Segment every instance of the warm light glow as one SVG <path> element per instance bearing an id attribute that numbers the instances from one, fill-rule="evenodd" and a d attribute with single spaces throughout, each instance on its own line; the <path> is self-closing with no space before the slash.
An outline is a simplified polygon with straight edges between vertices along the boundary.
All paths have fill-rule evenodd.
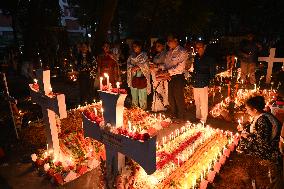
<path id="1" fill-rule="evenodd" d="M 120 82 L 116 82 L 117 89 L 121 88 L 120 87 Z"/>
<path id="2" fill-rule="evenodd" d="M 104 77 L 108 78 L 110 76 L 106 73 L 104 73 Z"/>

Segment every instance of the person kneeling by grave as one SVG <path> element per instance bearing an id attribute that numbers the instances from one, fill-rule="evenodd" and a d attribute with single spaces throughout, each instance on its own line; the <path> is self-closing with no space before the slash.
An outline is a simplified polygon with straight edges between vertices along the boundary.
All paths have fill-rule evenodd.
<path id="1" fill-rule="evenodd" d="M 246 109 L 248 114 L 254 118 L 251 124 L 248 125 L 244 128 L 238 126 L 238 130 L 241 131 L 241 138 L 240 143 L 237 149 L 237 152 L 256 157 L 258 159 L 260 159 L 261 163 L 269 167 L 271 174 L 271 178 L 275 178 L 278 180 L 281 176 L 281 155 L 278 146 L 280 136 L 281 128 L 281 124 L 272 114 L 264 112 L 265 104 L 265 99 L 261 96 L 256 96 L 248 99 L 246 103 Z"/>

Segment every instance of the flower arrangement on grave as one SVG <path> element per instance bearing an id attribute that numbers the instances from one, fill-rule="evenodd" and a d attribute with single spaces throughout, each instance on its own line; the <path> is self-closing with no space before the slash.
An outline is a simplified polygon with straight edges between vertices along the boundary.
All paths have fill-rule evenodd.
<path id="1" fill-rule="evenodd" d="M 47 178 L 51 179 L 55 184 L 62 185 L 75 179 L 89 171 L 99 166 L 100 160 L 104 160 L 105 158 L 103 145 L 100 143 L 95 141 L 88 138 L 84 138 L 82 132 L 75 132 L 65 135 L 60 141 L 60 147 L 62 155 L 59 157 L 53 157 L 52 151 L 41 150 L 36 154 L 31 155 L 32 160 L 37 169 L 45 174 Z"/>

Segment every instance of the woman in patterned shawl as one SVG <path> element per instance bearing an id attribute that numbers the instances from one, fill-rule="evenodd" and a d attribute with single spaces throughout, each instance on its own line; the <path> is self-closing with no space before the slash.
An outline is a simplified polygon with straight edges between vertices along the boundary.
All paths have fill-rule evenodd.
<path id="1" fill-rule="evenodd" d="M 281 124 L 273 115 L 269 113 L 265 113 L 263 110 L 265 106 L 265 99 L 261 96 L 255 96 L 247 100 L 246 105 L 247 113 L 251 115 L 255 119 L 253 119 L 252 123 L 245 128 L 238 128 L 239 131 L 241 131 L 241 138 L 240 143 L 237 149 L 237 152 L 242 153 L 253 156 L 261 160 L 261 162 L 269 168 L 272 178 L 275 178 L 275 180 L 279 180 L 281 173 L 281 156 L 280 151 L 278 145 L 280 137 L 281 128 Z"/>
<path id="2" fill-rule="evenodd" d="M 165 59 L 167 51 L 166 50 L 165 45 L 165 41 L 161 39 L 160 39 L 156 41 L 155 46 L 157 52 L 158 52 L 155 56 L 153 60 L 153 64 L 150 65 L 151 72 L 153 83 L 153 89 L 154 95 L 153 93 L 152 111 L 156 112 L 161 111 L 165 111 L 167 106 L 169 105 L 168 100 L 168 81 L 166 80 L 157 80 L 156 78 L 156 74 L 160 71 L 164 69 L 165 65 Z"/>
<path id="3" fill-rule="evenodd" d="M 144 52 L 142 52 L 142 43 L 138 41 L 134 41 L 132 45 L 132 48 L 134 53 L 128 58 L 127 63 L 127 83 L 131 90 L 132 100 L 132 105 L 138 107 L 139 107 L 145 110 L 147 109 L 147 95 L 150 94 L 151 90 L 150 77 L 149 62 L 147 54 Z"/>

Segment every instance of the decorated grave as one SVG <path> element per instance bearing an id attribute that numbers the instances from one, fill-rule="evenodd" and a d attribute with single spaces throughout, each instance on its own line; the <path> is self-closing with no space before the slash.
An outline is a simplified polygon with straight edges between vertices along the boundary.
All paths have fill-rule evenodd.
<path id="1" fill-rule="evenodd" d="M 161 114 L 156 119 L 155 126 L 155 131 L 150 134 L 147 132 L 152 129 L 146 125 L 136 125 L 128 121 L 127 124 L 122 124 L 123 114 L 124 109 L 122 105 L 125 98 L 124 94 L 116 93 L 108 87 L 102 87 L 100 93 L 102 100 L 103 110 L 101 114 L 104 118 L 102 122 L 99 117 L 97 111 L 91 112 L 84 112 L 83 124 L 85 136 L 93 138 L 103 143 L 106 147 L 107 165 L 108 183 L 118 188 L 206 188 L 208 184 L 213 182 L 215 175 L 219 172 L 221 167 L 234 149 L 238 141 L 238 136 L 231 133 L 213 129 L 208 126 L 200 124 L 196 125 L 189 122 L 186 124 L 172 131 L 171 134 L 163 136 L 163 127 L 170 126 Z M 130 159 L 126 165 L 125 155 Z M 115 177 L 119 173 L 115 182 L 110 179 Z M 112 114 L 106 114 L 108 110 L 112 110 Z M 152 116 L 146 116 L 144 119 L 150 118 Z M 158 141 L 158 136 L 163 139 Z"/>
<path id="2" fill-rule="evenodd" d="M 30 90 L 32 101 L 37 103 L 42 107 L 43 121 L 45 128 L 45 133 L 47 140 L 46 150 L 41 150 L 36 154 L 32 154 L 32 160 L 40 171 L 43 172 L 54 182 L 61 185 L 75 179 L 89 171 L 95 168 L 99 165 L 99 149 L 101 145 L 93 141 L 84 138 L 82 132 L 78 131 L 66 134 L 60 132 L 60 121 L 66 119 L 68 114 L 67 114 L 64 95 L 52 92 L 50 81 L 50 71 L 37 70 L 36 73 L 37 78 L 33 84 L 30 84 Z M 70 117 L 73 112 L 69 112 Z"/>
<path id="3" fill-rule="evenodd" d="M 51 145 L 47 145 L 48 149 L 44 149 L 32 155 L 32 159 L 40 172 L 42 172 L 53 181 L 58 184 L 64 184 L 77 178 L 88 171 L 98 167 L 97 171 L 101 172 L 101 181 L 97 187 L 102 188 L 107 184 L 119 188 L 206 188 L 212 181 L 238 142 L 238 137 L 229 132 L 214 129 L 202 124 L 193 124 L 189 122 L 173 128 L 170 119 L 161 114 L 151 114 L 138 108 L 126 109 L 123 106 L 126 95 L 124 90 L 117 88 L 112 89 L 104 86 L 100 92 L 102 101 L 67 111 L 66 115 L 59 121 L 58 117 L 48 117 L 46 127 L 50 129 L 50 123 L 55 123 L 55 131 L 57 135 L 59 147 L 54 151 L 56 146 L 51 136 Z M 44 93 L 38 83 L 30 84 L 33 100 L 41 104 L 43 109 L 47 109 L 60 114 L 58 102 L 58 94 L 50 92 Z M 72 132 L 60 132 L 60 128 L 72 124 L 77 125 L 77 129 Z M 164 134 L 164 129 L 171 130 L 170 134 Z M 43 77 L 43 81 L 48 80 L 48 74 Z M 106 170 L 104 170 L 104 160 L 106 160 Z M 47 137 L 53 134 L 46 133 Z M 47 128 L 45 132 L 51 132 Z M 51 118 L 56 120 L 51 122 Z"/>

